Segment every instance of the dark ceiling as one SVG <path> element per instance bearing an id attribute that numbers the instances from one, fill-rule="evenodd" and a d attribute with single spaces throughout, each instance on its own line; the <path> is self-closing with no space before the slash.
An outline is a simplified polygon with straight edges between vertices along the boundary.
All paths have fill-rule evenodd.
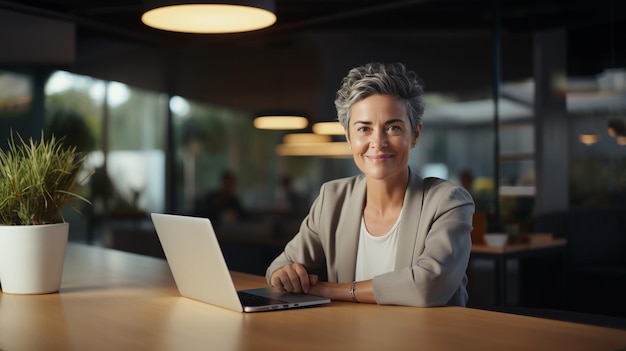
<path id="1" fill-rule="evenodd" d="M 426 75 L 431 74 L 429 87 L 439 89 L 444 86 L 439 81 L 454 89 L 465 88 L 461 78 L 451 85 L 450 80 L 462 76 L 467 81 L 477 83 L 489 82 L 490 53 L 479 56 L 475 52 L 489 52 L 492 48 L 489 43 L 496 27 L 503 36 L 527 38 L 523 45 L 511 40 L 506 53 L 511 57 L 531 55 L 532 33 L 563 27 L 567 32 L 568 63 L 571 74 L 592 74 L 606 67 L 609 56 L 616 64 L 623 64 L 626 51 L 622 43 L 626 37 L 626 0 L 406 0 L 387 1 L 373 0 L 276 0 L 277 23 L 269 28 L 248 33 L 211 35 L 174 33 L 150 28 L 141 23 L 142 0 L 30 0 L 8 1 L 0 0 L 0 9 L 72 23 L 76 25 L 76 60 L 73 64 L 74 70 L 106 79 L 119 80 L 142 87 L 168 90 L 172 93 L 258 110 L 269 104 L 286 108 L 299 106 L 318 114 L 319 97 L 312 98 L 312 91 L 327 83 L 324 78 L 336 86 L 338 74 L 344 73 L 348 62 L 363 60 L 367 57 L 393 57 L 400 46 L 408 47 L 413 56 L 419 56 Z M 407 36 L 431 37 L 426 45 L 406 41 Z M 271 75 L 282 77 L 270 88 L 252 82 L 266 82 Z M 358 40 L 345 45 L 347 35 L 366 32 Z M 353 48 L 379 53 L 351 57 Z M 475 44 L 465 39 L 469 35 L 483 36 L 481 44 Z M 447 66 L 445 79 L 432 65 Z M 507 65 L 519 66 L 523 74 L 529 74 L 528 63 Z M 142 53 L 131 52 L 127 47 L 141 47 Z M 273 95 L 263 94 L 262 89 L 280 91 Z M 308 43 L 311 33 L 315 33 L 315 46 Z M 327 72 L 331 65 L 339 65 L 330 76 Z M 445 53 L 445 49 L 452 46 L 457 47 L 453 53 Z M 211 81 L 203 81 L 197 77 L 211 77 Z M 367 46 L 378 39 L 378 46 Z M 162 61 L 176 63 L 163 66 Z M 154 57 L 159 57 L 161 63 L 155 63 Z M 328 96 L 321 96 L 327 105 Z M 313 67 L 303 73 L 303 67 Z M 335 57 L 327 53 L 335 50 Z M 452 36 L 456 41 L 447 41 Z"/>
<path id="2" fill-rule="evenodd" d="M 391 1 L 371 0 L 276 0 L 277 23 L 268 29 L 243 34 L 205 35 L 172 33 L 147 27 L 141 23 L 142 0 L 30 0 L 8 1 L 1 0 L 0 8 L 72 22 L 77 25 L 79 38 L 88 38 L 94 34 L 112 36 L 163 47 L 173 47 L 203 45 L 260 36 L 270 36 L 288 32 L 307 30 L 359 30 L 446 31 L 464 31 L 491 30 L 494 25 L 494 17 L 496 6 L 500 8 L 499 24 L 503 31 L 514 33 L 535 31 L 548 28 L 563 27 L 575 30 L 599 32 L 607 30 L 611 20 L 621 36 L 624 32 L 624 21 L 626 17 L 626 1 L 616 0 L 408 0 Z"/>

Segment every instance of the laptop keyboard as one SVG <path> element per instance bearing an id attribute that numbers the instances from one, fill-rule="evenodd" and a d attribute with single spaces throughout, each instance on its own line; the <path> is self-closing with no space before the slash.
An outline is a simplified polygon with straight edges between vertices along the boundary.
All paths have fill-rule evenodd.
<path id="1" fill-rule="evenodd" d="M 267 297 L 256 295 L 241 291 L 237 291 L 240 300 L 243 306 L 261 306 L 275 304 L 282 304 L 286 302 L 279 300 Z"/>

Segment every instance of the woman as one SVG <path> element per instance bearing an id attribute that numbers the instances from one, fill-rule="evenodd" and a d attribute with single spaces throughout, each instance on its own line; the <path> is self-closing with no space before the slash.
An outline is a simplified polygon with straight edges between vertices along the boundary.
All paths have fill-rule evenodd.
<path id="1" fill-rule="evenodd" d="M 343 125 L 354 160 L 363 175 L 328 182 L 323 185 L 298 233 L 286 246 L 283 252 L 268 267 L 266 277 L 270 285 L 282 292 L 309 293 L 337 300 L 384 304 L 419 306 L 466 305 L 467 297 L 465 273 L 471 249 L 470 235 L 474 205 L 471 197 L 466 190 L 441 179 L 421 177 L 408 166 L 409 150 L 417 145 L 422 129 L 421 119 L 424 109 L 423 90 L 415 73 L 405 69 L 404 65 L 372 63 L 351 70 L 343 80 L 335 101 L 339 121 Z"/>

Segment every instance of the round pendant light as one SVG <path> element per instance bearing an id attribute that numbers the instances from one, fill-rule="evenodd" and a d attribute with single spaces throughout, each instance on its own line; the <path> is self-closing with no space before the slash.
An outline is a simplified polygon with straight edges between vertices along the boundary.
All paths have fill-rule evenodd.
<path id="1" fill-rule="evenodd" d="M 151 27 L 163 30 L 179 32 L 209 34 L 231 33 L 251 31 L 268 27 L 276 23 L 275 4 L 273 0 L 216 1 L 212 2 L 192 0 L 187 1 L 148 0 L 144 2 L 145 11 L 141 19 L 143 23 Z"/>

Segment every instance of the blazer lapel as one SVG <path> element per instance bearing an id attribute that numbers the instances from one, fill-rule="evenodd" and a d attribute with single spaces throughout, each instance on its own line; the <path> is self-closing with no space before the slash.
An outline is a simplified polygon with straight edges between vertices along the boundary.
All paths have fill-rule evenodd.
<path id="1" fill-rule="evenodd" d="M 424 192 L 424 180 L 415 172 L 409 168 L 410 173 L 409 178 L 409 183 L 406 191 L 403 211 L 402 220 L 399 224 L 398 230 L 400 235 L 398 243 L 398 247 L 396 259 L 396 267 L 412 266 L 415 245 L 417 238 L 417 233 L 422 211 Z"/>
<path id="2" fill-rule="evenodd" d="M 365 180 L 363 176 L 355 185 L 353 191 L 347 199 L 339 219 L 336 236 L 337 243 L 335 252 L 337 265 L 337 282 L 350 282 L 354 280 L 355 276 L 357 252 L 358 251 L 359 233 L 366 191 Z"/>

